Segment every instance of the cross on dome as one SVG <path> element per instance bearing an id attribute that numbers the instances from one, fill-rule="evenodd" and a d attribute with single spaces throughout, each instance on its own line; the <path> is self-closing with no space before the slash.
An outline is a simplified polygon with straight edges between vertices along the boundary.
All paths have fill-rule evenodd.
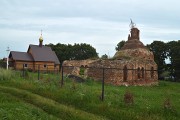
<path id="1" fill-rule="evenodd" d="M 131 29 L 134 28 L 135 28 L 136 24 L 131 20 L 133 19 L 130 19 L 131 23 L 130 21 L 130 25 L 129 25 Z"/>

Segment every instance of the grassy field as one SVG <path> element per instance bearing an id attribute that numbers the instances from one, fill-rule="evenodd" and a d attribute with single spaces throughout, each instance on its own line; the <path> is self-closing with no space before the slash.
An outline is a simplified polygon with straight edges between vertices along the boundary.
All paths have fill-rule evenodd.
<path id="1" fill-rule="evenodd" d="M 37 73 L 28 73 L 27 78 L 22 78 L 20 72 L 15 72 L 11 71 L 7 73 L 4 70 L 0 69 L 0 71 L 4 71 L 4 74 L 0 74 L 0 83 L 0 95 L 2 96 L 0 100 L 0 117 L 3 119 L 17 119 L 21 118 L 34 119 L 47 119 L 80 120 L 84 120 L 88 119 L 92 120 L 96 119 L 127 120 L 180 120 L 180 83 L 176 83 L 161 81 L 158 86 L 132 86 L 128 87 L 122 86 L 105 85 L 105 98 L 103 102 L 100 100 L 101 92 L 101 83 L 94 81 L 90 79 L 83 83 L 77 83 L 65 77 L 65 83 L 63 87 L 60 86 L 60 75 L 46 74 L 41 74 L 40 79 L 41 80 L 37 80 Z M 132 104 L 125 103 L 124 96 L 126 92 L 130 93 L 130 98 L 125 99 L 134 99 Z M 16 111 L 20 113 L 20 115 L 16 115 Z"/>
<path id="2" fill-rule="evenodd" d="M 58 118 L 53 116 L 49 114 L 48 114 L 42 110 L 35 106 L 28 103 L 23 102 L 20 98 L 19 100 L 18 98 L 6 93 L 0 92 L 0 119 L 3 120 L 10 120 L 8 119 L 12 120 L 19 119 L 23 120 L 42 119 L 50 119 L 55 120 Z"/>

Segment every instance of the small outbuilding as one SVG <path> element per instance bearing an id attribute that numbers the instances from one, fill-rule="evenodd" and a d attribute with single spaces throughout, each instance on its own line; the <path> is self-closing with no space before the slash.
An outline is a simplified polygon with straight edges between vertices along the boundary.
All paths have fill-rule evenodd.
<path id="1" fill-rule="evenodd" d="M 59 71 L 60 61 L 59 63 L 58 57 L 57 57 L 55 52 L 53 51 L 52 51 L 51 47 L 45 46 L 43 44 L 43 40 L 42 33 L 39 39 L 39 45 L 34 45 L 30 44 L 28 49 L 27 52 L 10 51 L 9 58 L 10 67 L 14 68 L 15 70 L 28 69 L 33 71 L 37 71 L 38 69 L 42 71 Z"/>

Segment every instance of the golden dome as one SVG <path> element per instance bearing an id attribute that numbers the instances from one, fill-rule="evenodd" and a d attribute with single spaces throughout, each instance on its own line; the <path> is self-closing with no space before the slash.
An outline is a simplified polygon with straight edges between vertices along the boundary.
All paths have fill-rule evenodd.
<path id="1" fill-rule="evenodd" d="M 39 39 L 39 41 L 43 42 L 41 41 L 43 41 L 42 33 Z"/>

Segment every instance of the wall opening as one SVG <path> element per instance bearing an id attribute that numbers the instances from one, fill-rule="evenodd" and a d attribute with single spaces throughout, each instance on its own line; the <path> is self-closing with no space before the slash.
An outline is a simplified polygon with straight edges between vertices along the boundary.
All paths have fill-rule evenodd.
<path id="1" fill-rule="evenodd" d="M 155 68 L 151 67 L 151 78 L 154 78 L 154 69 Z"/>
<path id="2" fill-rule="evenodd" d="M 143 66 L 141 70 L 142 74 L 142 78 L 144 79 L 144 70 Z"/>
<path id="3" fill-rule="evenodd" d="M 85 69 L 86 68 L 82 65 L 81 65 L 79 73 L 79 75 L 84 75 Z"/>
<path id="4" fill-rule="evenodd" d="M 141 76 L 140 70 L 139 66 L 137 70 L 137 76 L 139 80 Z"/>
<path id="5" fill-rule="evenodd" d="M 84 65 L 81 65 L 81 68 L 84 68 Z"/>
<path id="6" fill-rule="evenodd" d="M 123 69 L 123 81 L 126 82 L 127 80 L 128 75 L 127 72 L 128 74 L 127 70 L 127 66 L 125 65 Z"/>

